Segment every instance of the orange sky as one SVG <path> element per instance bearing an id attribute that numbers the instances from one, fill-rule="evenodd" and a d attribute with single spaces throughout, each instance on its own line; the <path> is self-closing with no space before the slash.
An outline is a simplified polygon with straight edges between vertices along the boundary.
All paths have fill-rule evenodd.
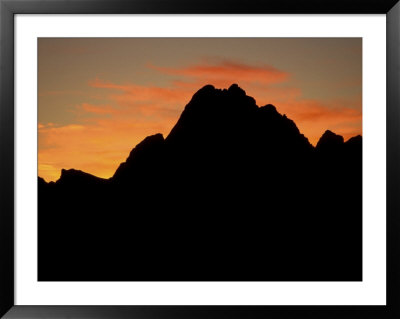
<path id="1" fill-rule="evenodd" d="M 112 176 L 119 164 L 124 161 L 133 147 L 147 136 L 157 133 L 167 135 L 193 94 L 205 84 L 212 84 L 218 88 L 226 88 L 237 82 L 248 94 L 256 99 L 258 105 L 274 104 L 279 112 L 294 120 L 302 133 L 315 145 L 325 130 L 329 129 L 347 138 L 362 133 L 362 80 L 361 39 L 266 39 L 262 38 L 248 39 L 156 39 L 43 39 L 38 40 L 39 61 L 38 66 L 38 143 L 39 175 L 49 181 L 58 179 L 62 168 L 76 168 L 104 178 Z"/>

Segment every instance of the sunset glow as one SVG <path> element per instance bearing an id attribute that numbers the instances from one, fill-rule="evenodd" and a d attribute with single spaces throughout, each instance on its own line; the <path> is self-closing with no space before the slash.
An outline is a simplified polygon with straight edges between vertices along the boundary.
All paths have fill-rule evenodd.
<path id="1" fill-rule="evenodd" d="M 61 169 L 76 168 L 103 178 L 111 177 L 120 163 L 124 161 L 133 147 L 149 135 L 161 133 L 166 137 L 178 119 L 185 106 L 196 91 L 206 84 L 211 84 L 218 88 L 228 88 L 232 83 L 236 83 L 255 99 L 258 105 L 273 104 L 281 114 L 285 114 L 295 122 L 301 132 L 314 146 L 326 129 L 331 130 L 347 139 L 362 133 L 362 39 L 156 39 L 44 39 L 39 39 L 38 127 L 39 155 L 38 175 L 48 181 L 55 181 L 60 177 Z"/>

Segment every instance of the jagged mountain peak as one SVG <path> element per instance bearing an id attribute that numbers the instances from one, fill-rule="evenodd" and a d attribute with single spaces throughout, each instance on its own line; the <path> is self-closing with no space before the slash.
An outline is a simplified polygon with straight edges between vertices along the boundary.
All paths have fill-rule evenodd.
<path id="1" fill-rule="evenodd" d="M 227 89 L 216 89 L 212 84 L 207 84 L 196 92 L 193 96 L 189 103 L 185 107 L 185 111 L 195 111 L 199 112 L 204 111 L 211 111 L 212 113 L 216 113 L 220 110 L 226 111 L 233 110 L 235 106 L 239 105 L 243 107 L 257 108 L 254 98 L 248 96 L 244 90 L 240 88 L 238 84 L 233 84 Z M 229 104 L 229 108 L 222 108 L 227 104 Z"/>
<path id="2" fill-rule="evenodd" d="M 80 170 L 74 169 L 62 169 L 61 172 L 61 178 L 67 178 L 73 176 L 93 176 L 89 174 Z"/>
<path id="3" fill-rule="evenodd" d="M 127 157 L 127 162 L 133 160 L 138 153 L 145 152 L 159 146 L 164 143 L 164 138 L 162 134 L 158 133 L 147 137 L 133 148 L 128 158 Z"/>
<path id="4" fill-rule="evenodd" d="M 348 141 L 347 140 L 345 144 L 358 144 L 362 143 L 362 136 L 360 135 L 356 135 L 358 136 L 351 137 Z"/>
<path id="5" fill-rule="evenodd" d="M 228 89 L 228 92 L 234 95 L 239 96 L 246 96 L 246 94 L 245 90 L 244 90 L 240 87 L 239 86 L 239 85 L 235 83 L 236 84 L 232 84 Z"/>
<path id="6" fill-rule="evenodd" d="M 275 121 L 279 122 L 284 126 L 289 124 L 291 130 L 296 133 L 292 126 L 295 124 L 284 116 L 278 113 L 274 105 L 269 104 L 262 107 L 258 107 L 254 98 L 247 95 L 245 91 L 237 84 L 233 84 L 227 89 L 217 89 L 212 85 L 207 85 L 203 87 L 195 93 L 190 101 L 186 106 L 178 121 L 166 138 L 166 143 L 175 143 L 178 141 L 184 141 L 188 143 L 194 140 L 207 139 L 212 140 L 220 135 L 226 136 L 229 135 L 235 136 L 242 135 L 245 137 L 256 130 L 261 131 L 255 125 L 260 128 L 270 124 Z M 267 122 L 262 123 L 265 119 Z"/>
<path id="7" fill-rule="evenodd" d="M 56 182 L 56 184 L 62 185 L 63 184 L 70 184 L 71 182 L 78 183 L 95 183 L 105 181 L 105 179 L 98 177 L 80 170 L 74 169 L 62 169 L 60 178 Z"/>
<path id="8" fill-rule="evenodd" d="M 317 149 L 332 148 L 343 145 L 344 141 L 344 140 L 343 136 L 336 134 L 330 130 L 326 130 L 319 140 L 316 146 Z"/>
<path id="9" fill-rule="evenodd" d="M 260 109 L 263 112 L 268 112 L 272 114 L 279 114 L 275 106 L 271 104 L 266 104 L 268 105 L 261 106 Z"/>
<path id="10" fill-rule="evenodd" d="M 161 159 L 165 141 L 163 135 L 159 133 L 152 135 L 147 137 L 133 148 L 129 156 L 125 162 L 120 164 L 120 165 L 111 179 L 115 180 L 122 179 L 130 178 L 132 174 L 136 175 L 141 174 L 144 168 L 152 167 L 158 163 Z"/>

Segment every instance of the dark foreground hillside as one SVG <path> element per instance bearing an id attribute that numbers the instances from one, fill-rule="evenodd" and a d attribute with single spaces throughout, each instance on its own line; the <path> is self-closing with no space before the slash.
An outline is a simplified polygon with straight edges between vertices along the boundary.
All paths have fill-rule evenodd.
<path id="1" fill-rule="evenodd" d="M 271 105 L 260 107 L 235 84 L 227 90 L 219 90 L 209 84 L 198 91 L 186 107 L 176 125 L 165 139 L 161 134 L 149 136 L 136 146 L 110 179 L 104 180 L 77 170 L 63 170 L 58 182 L 47 183 L 39 177 L 39 280 L 52 281 L 77 280 L 148 281 L 353 281 L 362 279 L 362 140 L 360 135 L 345 142 L 341 136 L 327 130 L 314 148 L 301 133 L 293 121 L 282 115 Z"/>

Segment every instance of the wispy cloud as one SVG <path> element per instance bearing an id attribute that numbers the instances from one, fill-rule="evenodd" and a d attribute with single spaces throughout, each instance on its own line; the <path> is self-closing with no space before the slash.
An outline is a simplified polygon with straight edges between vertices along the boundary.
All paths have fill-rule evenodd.
<path id="1" fill-rule="evenodd" d="M 285 81 L 289 78 L 289 73 L 277 69 L 268 65 L 252 65 L 230 60 L 224 60 L 222 59 L 214 63 L 197 64 L 179 68 L 164 67 L 148 64 L 148 67 L 165 74 L 172 75 L 177 75 L 197 79 L 205 79 L 211 81 L 212 83 L 226 80 L 233 81 L 239 80 L 243 82 L 259 83 L 264 84 L 280 83 Z"/>

